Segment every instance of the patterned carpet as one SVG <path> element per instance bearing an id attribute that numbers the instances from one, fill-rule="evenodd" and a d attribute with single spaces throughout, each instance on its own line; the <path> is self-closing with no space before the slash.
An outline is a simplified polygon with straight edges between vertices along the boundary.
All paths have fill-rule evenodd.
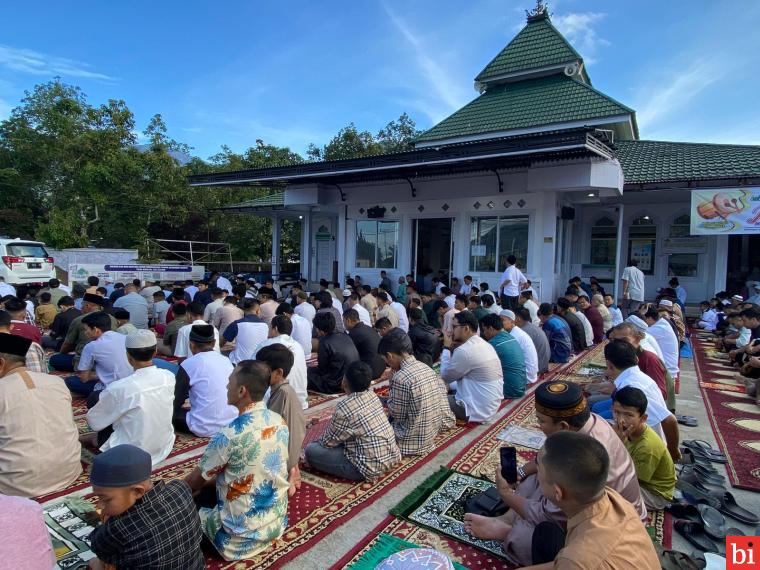
<path id="1" fill-rule="evenodd" d="M 721 450 L 729 458 L 726 467 L 730 481 L 734 487 L 760 492 L 760 408 L 747 396 L 745 387 L 736 370 L 730 367 L 726 354 L 716 351 L 708 337 L 692 337 L 695 366 L 703 398 L 715 437 Z"/>

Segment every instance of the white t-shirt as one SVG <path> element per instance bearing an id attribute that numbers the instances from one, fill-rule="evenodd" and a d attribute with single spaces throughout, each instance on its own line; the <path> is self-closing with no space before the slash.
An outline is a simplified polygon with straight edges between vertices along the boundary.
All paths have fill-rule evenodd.
<path id="1" fill-rule="evenodd" d="M 122 308 L 126 310 L 130 313 L 130 322 L 138 329 L 148 329 L 148 304 L 144 297 L 134 291 L 118 298 L 113 304 L 114 308 Z"/>
<path id="2" fill-rule="evenodd" d="M 628 281 L 628 291 L 631 300 L 642 302 L 644 301 L 644 288 L 645 284 L 643 272 L 636 267 L 632 266 L 629 266 L 625 268 L 621 278 L 623 280 Z"/>
<path id="3" fill-rule="evenodd" d="M 357 303 L 351 307 L 354 310 L 358 313 L 360 321 L 368 326 L 372 327 L 371 319 L 369 313 L 360 303 Z"/>
<path id="4" fill-rule="evenodd" d="M 250 317 L 244 317 L 244 319 L 236 321 L 230 324 L 225 332 L 225 339 L 232 337 L 235 341 L 235 348 L 229 355 L 231 363 L 235 365 L 241 361 L 253 358 L 258 346 L 267 339 L 270 327 L 262 320 L 257 318 L 256 321 L 252 321 L 246 320 Z"/>
<path id="5" fill-rule="evenodd" d="M 189 336 L 193 325 L 208 325 L 204 320 L 197 320 L 180 328 L 177 334 L 177 341 L 175 349 L 174 356 L 181 358 L 187 358 L 191 356 L 189 340 Z M 220 351 L 219 340 L 219 333 L 215 326 L 214 331 L 215 340 L 214 351 L 218 352 Z"/>
<path id="6" fill-rule="evenodd" d="M 609 306 L 608 309 L 610 313 L 613 327 L 618 325 L 622 323 L 623 321 L 622 311 L 618 308 L 613 306 Z"/>
<path id="7" fill-rule="evenodd" d="M 100 431 L 112 424 L 113 433 L 99 450 L 104 451 L 121 444 L 135 445 L 150 454 L 154 466 L 168 456 L 175 442 L 175 436 L 172 423 L 175 377 L 171 372 L 153 366 L 136 370 L 129 376 L 113 382 L 101 393 L 98 403 L 87 412 L 87 422 L 94 431 Z"/>
<path id="8" fill-rule="evenodd" d="M 520 285 L 527 282 L 527 280 L 521 271 L 514 265 L 508 265 L 502 275 L 501 282 L 510 281 L 510 283 L 504 286 L 503 291 L 504 295 L 512 297 L 519 296 L 520 289 Z"/>
<path id="9" fill-rule="evenodd" d="M 303 350 L 305 357 L 310 356 L 312 351 L 312 324 L 305 318 L 297 314 L 291 315 L 291 321 L 293 326 L 292 337 L 296 342 L 300 344 Z"/>
<path id="10" fill-rule="evenodd" d="M 482 422 L 490 420 L 497 412 L 503 398 L 503 373 L 500 360 L 494 348 L 486 341 L 478 336 L 472 336 L 467 342 L 457 347 L 453 354 L 449 349 L 444 349 L 441 358 L 441 376 L 448 385 L 456 381 L 456 401 L 462 403 L 471 422 Z"/>
<path id="11" fill-rule="evenodd" d="M 294 306 L 294 313 L 303 317 L 308 320 L 310 324 L 313 322 L 314 317 L 316 313 L 316 309 L 310 302 L 304 301 Z"/>
<path id="12" fill-rule="evenodd" d="M 112 382 L 130 376 L 134 371 L 127 359 L 125 343 L 126 343 L 126 336 L 114 331 L 107 331 L 97 339 L 86 344 L 83 348 L 78 365 L 78 371 L 85 371 L 94 369 L 100 383 L 107 386 Z"/>
<path id="13" fill-rule="evenodd" d="M 651 335 L 645 332 L 644 333 L 644 338 L 640 340 L 640 345 L 643 350 L 647 350 L 657 355 L 660 360 L 664 361 L 663 354 L 661 349 L 656 339 Z"/>
<path id="14" fill-rule="evenodd" d="M 593 329 L 588 319 L 582 311 L 576 309 L 575 314 L 581 322 L 583 324 L 586 342 L 586 346 L 589 347 L 593 346 L 594 342 L 593 341 L 594 338 Z"/>
<path id="15" fill-rule="evenodd" d="M 332 305 L 342 316 L 343 312 L 343 307 L 341 301 L 334 297 L 332 299 Z"/>
<path id="16" fill-rule="evenodd" d="M 226 290 L 228 295 L 232 295 L 232 285 L 230 281 L 226 278 L 220 275 L 217 279 L 216 284 L 217 287 L 223 290 Z"/>
<path id="17" fill-rule="evenodd" d="M 666 319 L 660 318 L 657 322 L 649 326 L 646 333 L 655 338 L 663 354 L 665 365 L 672 378 L 676 378 L 680 372 L 679 361 L 680 348 L 678 339 L 673 329 Z"/>
<path id="18" fill-rule="evenodd" d="M 714 309 L 710 308 L 703 312 L 701 317 L 698 323 L 698 327 L 708 331 L 714 331 L 716 328 L 718 320 L 717 312 Z"/>
<path id="19" fill-rule="evenodd" d="M 204 321 L 210 323 L 213 316 L 218 308 L 222 307 L 224 303 L 224 298 L 220 298 L 213 301 L 206 306 L 204 310 Z"/>
<path id="20" fill-rule="evenodd" d="M 540 327 L 540 320 L 538 316 L 538 305 L 531 299 L 527 299 L 523 305 L 529 312 L 531 319 L 532 323 Z"/>
<path id="21" fill-rule="evenodd" d="M 210 437 L 214 435 L 223 427 L 228 425 L 240 414 L 236 407 L 227 404 L 227 388 L 229 377 L 235 368 L 228 358 L 215 351 L 207 351 L 198 353 L 183 361 L 181 366 L 188 375 L 190 384 L 189 398 L 191 407 L 186 416 L 187 425 L 194 434 L 201 437 Z"/>
<path id="22" fill-rule="evenodd" d="M 526 378 L 529 383 L 535 383 L 538 378 L 538 368 L 539 368 L 537 351 L 533 342 L 529 335 L 523 331 L 517 325 L 509 332 L 517 341 L 523 352 L 526 370 Z"/>
<path id="23" fill-rule="evenodd" d="M 456 299 L 455 295 L 451 294 L 443 299 L 446 304 L 451 308 L 454 308 Z"/>
<path id="24" fill-rule="evenodd" d="M 641 389 L 644 393 L 648 401 L 647 412 L 647 424 L 651 427 L 664 439 L 664 433 L 661 426 L 661 422 L 672 414 L 667 408 L 665 401 L 659 388 L 653 379 L 640 370 L 638 366 L 633 366 L 621 372 L 614 382 L 616 391 L 628 386 L 635 387 Z"/>
<path id="25" fill-rule="evenodd" d="M 398 323 L 399 328 L 400 328 L 406 332 L 408 332 L 409 328 L 409 323 L 405 307 L 401 303 L 395 302 L 391 302 L 390 307 L 394 310 L 398 317 L 399 325 Z"/>
<path id="26" fill-rule="evenodd" d="M 288 335 L 280 335 L 265 340 L 259 344 L 252 358 L 255 358 L 257 353 L 263 348 L 275 344 L 282 344 L 292 352 L 294 357 L 294 364 L 287 378 L 288 383 L 292 386 L 300 401 L 303 409 L 308 409 L 307 376 L 306 358 L 303 349 L 300 344 Z"/>

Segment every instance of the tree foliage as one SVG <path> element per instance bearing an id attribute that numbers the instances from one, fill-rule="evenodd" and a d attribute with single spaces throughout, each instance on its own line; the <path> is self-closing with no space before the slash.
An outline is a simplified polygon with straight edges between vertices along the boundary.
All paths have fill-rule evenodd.
<path id="1" fill-rule="evenodd" d="M 290 149 L 256 140 L 255 145 L 238 154 L 225 146 L 207 161 L 195 158 L 182 165 L 176 157 L 190 154 L 192 148 L 169 137 L 167 127 L 159 113 L 152 117 L 143 133 L 146 144 L 137 146 L 134 117 L 123 100 L 112 100 L 94 107 L 79 88 L 55 80 L 35 87 L 0 125 L 0 233 L 41 240 L 56 248 L 89 246 L 143 248 L 147 237 L 171 239 L 230 242 L 235 260 L 268 261 L 271 249 L 271 219 L 220 212 L 217 208 L 266 195 L 276 189 L 241 187 L 189 187 L 187 175 L 213 172 L 299 164 L 309 160 L 332 160 L 408 150 L 418 131 L 413 121 L 405 113 L 374 135 L 349 123 L 325 147 L 310 146 L 306 159 Z M 289 219 L 282 226 L 281 248 L 285 262 L 297 258 L 300 246 L 300 224 Z"/>

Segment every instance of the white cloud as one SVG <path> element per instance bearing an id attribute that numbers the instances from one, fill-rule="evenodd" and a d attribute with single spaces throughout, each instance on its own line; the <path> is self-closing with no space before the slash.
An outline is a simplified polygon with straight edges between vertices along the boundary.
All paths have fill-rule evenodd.
<path id="1" fill-rule="evenodd" d="M 551 21 L 583 58 L 586 64 L 592 64 L 596 62 L 599 48 L 610 44 L 607 40 L 599 36 L 594 28 L 595 25 L 605 18 L 607 14 L 594 12 L 576 13 L 571 12 L 563 15 L 552 14 Z"/>
<path id="2" fill-rule="evenodd" d="M 0 44 L 0 66 L 16 72 L 34 75 L 49 76 L 73 77 L 104 82 L 114 82 L 116 78 L 92 70 L 92 66 L 87 63 L 41 53 L 33 50 Z"/>
<path id="3" fill-rule="evenodd" d="M 416 83 L 413 87 L 417 89 L 417 93 L 407 101 L 412 107 L 426 114 L 433 122 L 437 122 L 444 118 L 454 111 L 460 108 L 472 98 L 468 97 L 469 91 L 442 68 L 429 52 L 424 42 L 404 20 L 391 10 L 387 3 L 383 1 L 383 6 L 389 18 L 396 29 L 413 49 L 415 63 L 421 72 L 426 83 Z"/>
<path id="4" fill-rule="evenodd" d="M 725 64 L 713 59 L 698 59 L 692 64 L 682 69 L 658 78 L 655 85 L 641 86 L 639 98 L 642 102 L 637 105 L 637 121 L 642 129 L 656 130 L 660 125 L 660 121 L 665 117 L 671 117 L 679 110 L 685 107 L 703 91 L 716 82 L 722 79 L 729 69 Z"/>

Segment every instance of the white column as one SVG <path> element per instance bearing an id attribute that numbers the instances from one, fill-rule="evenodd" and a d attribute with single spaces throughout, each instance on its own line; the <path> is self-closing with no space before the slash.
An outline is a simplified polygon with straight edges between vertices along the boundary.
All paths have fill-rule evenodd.
<path id="1" fill-rule="evenodd" d="M 623 268 L 621 256 L 622 254 L 622 242 L 624 218 L 624 205 L 621 203 L 617 205 L 618 213 L 617 238 L 616 240 L 615 275 L 613 276 L 614 282 L 614 299 L 617 304 L 619 301 L 619 296 L 620 278 Z"/>
<path id="2" fill-rule="evenodd" d="M 719 235 L 714 238 L 716 243 L 714 283 L 714 292 L 717 292 L 725 290 L 727 281 L 727 266 L 728 252 L 729 236 L 725 235 Z M 714 294 L 708 290 L 708 297 L 710 297 Z"/>
<path id="3" fill-rule="evenodd" d="M 540 276 L 541 281 L 540 300 L 550 302 L 556 298 L 554 273 L 555 265 L 556 219 L 557 215 L 556 196 L 555 192 L 543 192 L 542 206 L 536 213 L 536 221 L 538 225 L 538 231 L 534 234 L 539 238 L 536 245 L 540 252 L 540 266 L 532 271 Z"/>
<path id="4" fill-rule="evenodd" d="M 338 212 L 337 250 L 336 255 L 338 263 L 338 273 L 337 278 L 341 285 L 344 286 L 346 269 L 347 268 L 346 251 L 347 225 L 346 221 L 347 211 L 345 205 L 341 205 Z"/>
<path id="5" fill-rule="evenodd" d="M 274 214 L 272 218 L 272 234 L 271 257 L 271 265 L 273 278 L 276 279 L 280 271 L 280 232 L 281 220 L 279 214 Z"/>
<path id="6" fill-rule="evenodd" d="M 301 221 L 301 244 L 300 269 L 303 278 L 309 280 L 311 277 L 311 268 L 313 263 L 312 258 L 312 249 L 311 245 L 312 241 L 312 214 L 310 209 L 307 213 L 303 214 Z"/>

